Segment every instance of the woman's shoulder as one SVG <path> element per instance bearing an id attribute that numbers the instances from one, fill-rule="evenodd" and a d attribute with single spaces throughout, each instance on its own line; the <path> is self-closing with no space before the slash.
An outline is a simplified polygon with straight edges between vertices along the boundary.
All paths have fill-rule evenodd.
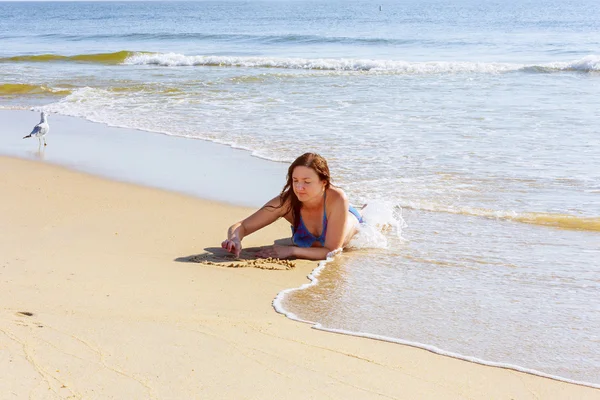
<path id="1" fill-rule="evenodd" d="M 347 204 L 348 200 L 346 195 L 344 191 L 340 188 L 335 187 L 331 187 L 327 189 L 327 206 L 343 206 Z"/>

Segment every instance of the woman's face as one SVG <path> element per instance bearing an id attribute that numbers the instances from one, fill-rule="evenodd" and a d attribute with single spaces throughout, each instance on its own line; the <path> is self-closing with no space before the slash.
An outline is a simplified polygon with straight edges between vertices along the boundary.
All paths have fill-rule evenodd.
<path id="1" fill-rule="evenodd" d="M 300 201 L 304 202 L 318 197 L 322 195 L 326 184 L 325 180 L 320 180 L 318 174 L 311 168 L 303 166 L 296 166 L 292 173 L 292 183 L 294 192 Z"/>

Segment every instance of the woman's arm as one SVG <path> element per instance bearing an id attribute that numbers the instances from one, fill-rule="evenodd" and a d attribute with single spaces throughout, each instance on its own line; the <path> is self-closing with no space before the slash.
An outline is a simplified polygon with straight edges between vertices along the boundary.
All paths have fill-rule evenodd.
<path id="1" fill-rule="evenodd" d="M 263 258 L 271 257 L 284 259 L 285 258 L 295 258 L 311 260 L 322 260 L 326 259 L 331 250 L 325 247 L 311 247 L 305 248 L 293 246 L 272 245 L 274 246 L 269 246 L 262 249 L 256 255 Z"/>
<path id="2" fill-rule="evenodd" d="M 303 248 L 294 246 L 292 249 L 292 257 L 303 259 L 312 260 L 324 260 L 328 257 L 326 256 L 332 251 L 325 247 L 315 247 Z"/>
<path id="3" fill-rule="evenodd" d="M 349 202 L 345 194 L 341 189 L 333 188 L 328 194 L 331 202 L 327 205 L 329 213 L 327 216 L 328 220 L 327 233 L 326 232 L 325 242 L 323 247 L 331 251 L 333 251 L 343 247 L 347 233 L 346 228 L 349 216 Z"/>
<path id="4" fill-rule="evenodd" d="M 288 212 L 286 206 L 280 207 L 280 198 L 278 195 L 253 214 L 241 221 L 234 223 L 228 230 L 226 240 L 221 243 L 223 248 L 239 257 L 242 247 L 241 242 L 244 237 L 274 222 L 279 218 L 283 216 Z"/>

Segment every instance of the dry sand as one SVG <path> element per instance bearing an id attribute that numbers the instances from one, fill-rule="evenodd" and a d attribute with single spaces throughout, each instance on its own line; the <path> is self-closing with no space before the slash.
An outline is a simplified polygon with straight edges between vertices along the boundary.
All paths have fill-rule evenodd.
<path id="1" fill-rule="evenodd" d="M 82 174 L 44 163 L 0 156 L 0 399 L 427 399 L 600 399 L 600 390 L 547 379 L 510 370 L 479 365 L 396 344 L 324 332 L 290 320 L 272 310 L 271 302 L 281 289 L 300 286 L 317 263 L 301 261 L 290 264 L 232 261 L 218 248 L 228 225 L 246 215 L 249 210 Z M 290 234 L 286 223 L 278 223 L 244 240 L 246 246 L 265 245 Z"/>

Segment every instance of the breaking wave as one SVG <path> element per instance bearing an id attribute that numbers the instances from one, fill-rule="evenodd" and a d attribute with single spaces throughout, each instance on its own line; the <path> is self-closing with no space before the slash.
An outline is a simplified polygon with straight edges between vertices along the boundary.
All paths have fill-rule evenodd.
<path id="1" fill-rule="evenodd" d="M 176 53 L 159 53 L 124 51 L 109 53 L 83 54 L 68 56 L 56 54 L 23 55 L 19 56 L 0 58 L 0 63 L 37 62 L 81 62 L 114 65 L 151 65 L 169 67 L 200 66 L 211 67 L 274 68 L 282 69 L 357 72 L 366 72 L 413 75 L 426 74 L 503 73 L 514 72 L 541 73 L 564 72 L 600 72 L 600 56 L 592 55 L 569 62 L 558 62 L 538 64 L 520 64 L 516 63 L 427 61 L 419 62 L 379 59 L 321 58 L 310 59 L 306 58 L 259 57 L 243 56 L 187 55 Z"/>

